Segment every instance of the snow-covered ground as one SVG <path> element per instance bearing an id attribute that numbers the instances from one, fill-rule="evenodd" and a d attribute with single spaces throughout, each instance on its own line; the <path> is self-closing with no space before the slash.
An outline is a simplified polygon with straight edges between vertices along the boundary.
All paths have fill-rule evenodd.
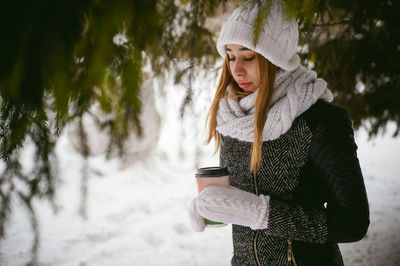
<path id="1" fill-rule="evenodd" d="M 191 230 L 187 215 L 187 205 L 196 193 L 194 174 L 196 166 L 193 162 L 193 151 L 186 148 L 192 144 L 182 140 L 176 116 L 164 119 L 159 144 L 151 156 L 124 167 L 118 159 L 107 160 L 101 155 L 89 159 L 89 171 L 87 207 L 87 220 L 79 216 L 82 159 L 73 148 L 65 134 L 61 139 L 57 147 L 60 163 L 60 182 L 56 198 L 56 204 L 59 208 L 58 214 L 54 213 L 49 203 L 37 201 L 35 207 L 38 213 L 41 243 L 38 260 L 41 265 L 131 265 L 162 266 L 229 265 L 232 252 L 231 227 L 205 229 L 204 233 L 196 233 Z M 368 142 L 365 132 L 361 131 L 355 135 L 359 148 L 359 157 L 364 175 L 371 211 L 371 223 L 367 236 L 361 242 L 340 245 L 345 261 L 345 265 L 399 265 L 400 257 L 400 168 L 399 164 L 400 146 L 400 138 L 394 139 L 388 135 Z M 0 265 L 23 265 L 29 261 L 33 237 L 26 211 L 15 201 L 14 206 L 14 214 L 8 224 L 6 238 L 0 240 Z M 213 147 L 205 147 L 198 159 L 198 166 L 217 165 L 217 156 L 212 155 Z"/>

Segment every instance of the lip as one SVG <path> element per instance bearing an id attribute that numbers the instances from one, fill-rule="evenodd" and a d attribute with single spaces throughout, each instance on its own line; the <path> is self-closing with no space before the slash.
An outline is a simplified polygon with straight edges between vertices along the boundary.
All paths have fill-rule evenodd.
<path id="1" fill-rule="evenodd" d="M 253 83 L 251 82 L 237 82 L 239 86 L 239 87 L 244 88 L 250 87 L 249 86 Z"/>

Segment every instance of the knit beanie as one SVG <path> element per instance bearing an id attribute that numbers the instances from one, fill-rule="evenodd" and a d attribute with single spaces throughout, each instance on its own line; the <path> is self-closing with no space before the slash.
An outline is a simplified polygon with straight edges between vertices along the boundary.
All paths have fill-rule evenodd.
<path id="1" fill-rule="evenodd" d="M 253 45 L 254 35 L 253 37 L 255 23 L 258 13 L 258 6 L 249 2 L 245 3 L 234 11 L 222 28 L 217 44 L 217 50 L 222 57 L 226 57 L 226 50 L 225 45 L 230 44 L 237 44 L 242 45 L 262 55 L 272 63 L 277 66 L 287 71 L 291 71 L 297 68 L 300 62 L 299 57 L 296 52 L 298 41 L 298 25 L 295 19 L 289 19 L 285 16 L 283 3 L 279 0 L 270 0 L 270 11 L 265 23 L 260 31 L 260 34 L 256 46 Z"/>

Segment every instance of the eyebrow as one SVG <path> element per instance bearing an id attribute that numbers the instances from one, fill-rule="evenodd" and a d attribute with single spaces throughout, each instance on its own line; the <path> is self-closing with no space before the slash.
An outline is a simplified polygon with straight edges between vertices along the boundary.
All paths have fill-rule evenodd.
<path id="1" fill-rule="evenodd" d="M 238 50 L 240 51 L 246 51 L 251 49 L 244 47 L 243 47 Z M 227 47 L 226 50 L 230 52 L 233 51 L 231 49 Z"/>

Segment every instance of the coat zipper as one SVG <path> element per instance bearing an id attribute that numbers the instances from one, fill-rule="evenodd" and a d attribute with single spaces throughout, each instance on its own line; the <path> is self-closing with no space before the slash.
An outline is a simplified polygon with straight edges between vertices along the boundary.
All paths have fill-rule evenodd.
<path id="1" fill-rule="evenodd" d="M 259 231 L 260 230 L 257 230 L 254 238 L 254 250 L 256 261 L 258 266 L 261 266 L 261 264 L 258 257 L 258 253 L 256 244 Z"/>
<path id="2" fill-rule="evenodd" d="M 293 262 L 291 263 L 295 266 L 297 266 L 295 259 L 293 250 L 292 246 L 292 242 L 289 238 L 289 240 L 287 240 L 288 246 L 288 262 Z M 261 266 L 261 264 L 258 257 L 257 245 L 256 244 L 259 232 L 259 230 L 257 230 L 254 239 L 254 244 L 253 242 L 254 248 L 254 253 L 257 263 L 258 266 Z M 254 181 L 255 191 L 257 196 L 259 195 L 257 183 L 257 178 L 255 173 L 253 176 L 254 177 Z"/>
<path id="3" fill-rule="evenodd" d="M 258 266 L 261 266 L 261 264 L 258 257 L 257 245 L 256 245 L 259 232 L 259 230 L 257 230 L 255 235 L 254 238 L 253 246 L 254 248 L 254 253 L 257 263 Z M 255 191 L 257 196 L 259 195 L 257 183 L 257 179 L 256 174 L 253 174 L 254 180 Z"/>
<path id="4" fill-rule="evenodd" d="M 292 246 L 292 242 L 289 238 L 289 240 L 287 240 L 288 244 L 288 262 L 293 262 L 291 263 L 295 266 L 297 266 L 295 259 L 293 250 Z"/>

